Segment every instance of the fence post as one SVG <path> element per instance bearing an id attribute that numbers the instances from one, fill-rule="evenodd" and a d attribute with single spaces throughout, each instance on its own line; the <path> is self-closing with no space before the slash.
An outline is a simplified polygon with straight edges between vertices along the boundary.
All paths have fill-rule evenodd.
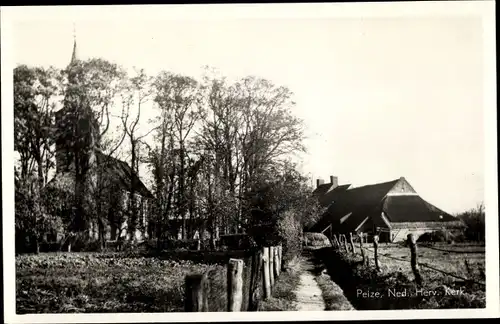
<path id="1" fill-rule="evenodd" d="M 464 259 L 464 262 L 468 275 L 467 277 L 469 278 L 474 277 L 474 274 L 471 268 L 467 259 Z"/>
<path id="2" fill-rule="evenodd" d="M 336 249 L 340 249 L 340 243 L 338 239 L 336 234 L 334 234 L 333 237 L 333 241 Z"/>
<path id="3" fill-rule="evenodd" d="M 365 256 L 363 244 L 364 243 L 363 240 L 364 233 L 362 231 L 360 234 L 359 232 L 360 244 L 360 252 L 362 257 L 362 261 L 364 265 L 365 263 Z"/>
<path id="4" fill-rule="evenodd" d="M 203 293 L 202 304 L 203 305 L 202 310 L 204 312 L 209 312 L 209 304 L 208 300 L 210 296 L 211 290 L 210 281 L 207 275 L 209 274 L 206 271 L 203 275 L 202 286 Z"/>
<path id="5" fill-rule="evenodd" d="M 258 308 L 258 303 L 261 296 L 260 283 L 261 277 L 262 257 L 261 252 L 258 250 L 254 252 L 252 257 L 251 280 L 251 285 L 249 300 L 249 311 L 256 311 Z"/>
<path id="6" fill-rule="evenodd" d="M 379 239 L 378 235 L 375 235 L 373 238 L 374 256 L 374 260 L 376 271 L 380 271 L 380 266 L 378 258 L 378 243 Z"/>
<path id="7" fill-rule="evenodd" d="M 348 253 L 349 251 L 348 243 L 347 238 L 345 234 L 342 234 L 342 239 L 344 246 L 345 252 Z"/>
<path id="8" fill-rule="evenodd" d="M 351 249 L 352 254 L 354 255 L 356 254 L 355 247 L 353 239 L 353 234 L 351 231 L 349 234 L 349 241 Z"/>
<path id="9" fill-rule="evenodd" d="M 185 312 L 201 312 L 206 310 L 206 305 L 204 308 L 204 291 L 206 276 L 201 274 L 193 274 L 185 276 Z"/>
<path id="10" fill-rule="evenodd" d="M 263 274 L 264 298 L 266 299 L 270 297 L 271 295 L 270 277 L 269 268 L 269 247 L 264 247 L 262 250 L 263 270 Z"/>
<path id="11" fill-rule="evenodd" d="M 279 246 L 277 246 L 273 249 L 274 251 L 274 266 L 275 278 L 278 278 L 280 274 L 280 270 L 279 255 Z"/>
<path id="12" fill-rule="evenodd" d="M 283 268 L 282 255 L 282 244 L 280 243 L 278 247 L 279 264 L 280 273 Z"/>
<path id="13" fill-rule="evenodd" d="M 230 258 L 228 265 L 227 278 L 228 300 L 228 312 L 237 312 L 241 311 L 243 298 L 243 260 L 239 259 L 234 259 Z"/>
<path id="14" fill-rule="evenodd" d="M 417 256 L 417 247 L 415 237 L 411 233 L 407 235 L 407 240 L 410 247 L 411 257 L 411 264 L 412 270 L 415 276 L 415 280 L 417 284 L 418 285 L 422 285 L 423 281 L 419 270 Z"/>
<path id="15" fill-rule="evenodd" d="M 269 254 L 269 274 L 271 290 L 273 289 L 274 285 L 275 278 L 274 277 L 274 246 L 270 246 L 269 249 L 268 256 Z"/>

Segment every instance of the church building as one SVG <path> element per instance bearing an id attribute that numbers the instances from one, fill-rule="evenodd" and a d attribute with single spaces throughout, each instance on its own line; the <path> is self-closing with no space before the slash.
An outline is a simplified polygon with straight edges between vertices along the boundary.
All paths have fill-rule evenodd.
<path id="1" fill-rule="evenodd" d="M 151 228 L 148 216 L 153 196 L 141 180 L 136 172 L 125 162 L 104 153 L 101 149 L 100 131 L 96 116 L 91 107 L 85 105 L 84 95 L 78 85 L 78 64 L 77 45 L 75 39 L 70 63 L 67 69 L 69 86 L 66 90 L 63 107 L 56 112 L 55 121 L 56 134 L 55 143 L 56 156 L 55 161 L 56 166 L 55 175 L 45 187 L 73 193 L 76 200 L 81 199 L 75 206 L 85 206 L 85 215 L 76 208 L 66 214 L 66 220 L 70 220 L 72 232 L 86 232 L 91 239 L 105 238 L 106 240 L 131 239 L 138 241 L 151 237 Z M 131 215 L 135 215 L 136 219 L 133 223 L 136 230 L 129 229 Z M 135 200 L 135 208 L 130 204 Z M 130 198 L 133 191 L 135 199 Z"/>

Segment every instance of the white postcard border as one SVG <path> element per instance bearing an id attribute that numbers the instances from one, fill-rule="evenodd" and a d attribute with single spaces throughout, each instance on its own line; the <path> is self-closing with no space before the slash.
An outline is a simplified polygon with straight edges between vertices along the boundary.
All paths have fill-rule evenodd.
<path id="1" fill-rule="evenodd" d="M 360 3 L 328 4 L 260 4 L 167 6 L 98 6 L 48 7 L 1 7 L 2 81 L 2 147 L 3 205 L 4 299 L 5 319 L 7 323 L 67 323 L 86 322 L 90 323 L 119 322 L 141 322 L 162 321 L 169 322 L 262 320 L 279 321 L 302 320 L 403 319 L 461 318 L 465 317 L 476 318 L 496 317 L 500 314 L 498 230 L 498 216 L 496 102 L 495 1 L 461 1 L 453 2 L 436 2 Z M 13 161 L 10 157 L 13 151 L 13 89 L 12 80 L 13 60 L 11 31 L 13 22 L 21 20 L 43 20 L 46 12 L 59 13 L 62 20 L 70 20 L 83 13 L 91 13 L 94 20 L 122 19 L 126 16 L 136 19 L 216 19 L 269 18 L 343 18 L 364 16 L 369 17 L 414 17 L 448 15 L 477 15 L 482 17 L 484 22 L 484 54 L 485 85 L 484 101 L 485 113 L 484 117 L 485 137 L 485 201 L 486 215 L 490 215 L 487 221 L 486 234 L 486 263 L 487 267 L 486 286 L 487 305 L 485 309 L 364 311 L 298 312 L 189 313 L 151 313 L 131 314 L 127 313 L 99 314 L 53 314 L 15 315 L 14 210 Z"/>

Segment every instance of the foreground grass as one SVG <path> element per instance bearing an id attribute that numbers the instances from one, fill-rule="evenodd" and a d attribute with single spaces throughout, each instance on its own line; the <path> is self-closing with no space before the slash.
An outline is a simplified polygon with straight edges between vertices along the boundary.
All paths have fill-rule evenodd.
<path id="1" fill-rule="evenodd" d="M 258 311 L 292 311 L 296 310 L 296 304 L 297 298 L 295 291 L 300 282 L 301 266 L 301 258 L 297 258 L 289 264 L 286 272 L 282 272 L 275 282 L 272 293 L 272 296 L 266 300 L 262 300 L 259 304 Z"/>
<path id="2" fill-rule="evenodd" d="M 194 272 L 200 273 L 208 272 L 211 288 L 209 303 L 210 311 L 224 311 L 226 307 L 225 293 L 226 289 L 226 271 L 224 266 L 192 263 L 188 261 L 172 261 L 141 257 L 122 257 L 118 254 L 94 253 L 49 253 L 48 254 L 16 256 L 16 310 L 17 314 L 36 313 L 53 313 L 96 312 L 100 313 L 115 312 L 183 312 L 184 296 L 184 279 L 187 274 Z"/>

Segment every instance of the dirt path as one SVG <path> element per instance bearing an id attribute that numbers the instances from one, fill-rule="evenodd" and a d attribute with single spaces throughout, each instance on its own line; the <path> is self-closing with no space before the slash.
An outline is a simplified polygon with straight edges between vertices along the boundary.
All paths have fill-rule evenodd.
<path id="1" fill-rule="evenodd" d="M 303 272 L 300 276 L 300 282 L 295 293 L 297 297 L 297 302 L 296 306 L 298 311 L 325 311 L 325 304 L 322 296 L 322 292 L 315 279 L 315 277 L 312 272 L 315 266 L 307 259 L 305 257 L 301 265 Z"/>

